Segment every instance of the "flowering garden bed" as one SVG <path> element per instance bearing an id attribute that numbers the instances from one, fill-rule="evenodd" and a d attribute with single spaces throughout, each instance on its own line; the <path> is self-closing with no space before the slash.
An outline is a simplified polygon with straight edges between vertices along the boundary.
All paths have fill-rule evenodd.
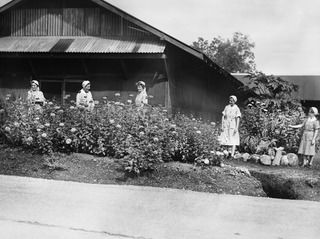
<path id="1" fill-rule="evenodd" d="M 105 97 L 99 102 L 95 102 L 97 106 L 94 112 L 90 113 L 77 109 L 73 100 L 62 106 L 50 101 L 41 111 L 33 110 L 23 101 L 14 99 L 9 95 L 3 105 L 3 117 L 0 133 L 6 144 L 17 146 L 43 154 L 51 155 L 56 152 L 65 153 L 85 153 L 100 156 L 107 156 L 122 160 L 126 171 L 135 174 L 139 174 L 153 169 L 155 164 L 165 161 L 176 161 L 214 165 L 220 165 L 220 158 L 211 153 L 218 148 L 217 138 L 218 130 L 215 123 L 204 123 L 199 120 L 181 115 L 170 118 L 166 110 L 161 107 L 151 107 L 139 110 L 133 105 L 131 99 L 122 100 L 120 94 L 116 94 L 114 101 L 107 101 Z"/>

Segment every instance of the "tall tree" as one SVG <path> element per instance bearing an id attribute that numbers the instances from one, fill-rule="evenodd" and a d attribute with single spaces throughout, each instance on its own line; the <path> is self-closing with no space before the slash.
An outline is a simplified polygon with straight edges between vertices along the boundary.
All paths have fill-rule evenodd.
<path id="1" fill-rule="evenodd" d="M 241 72 L 242 73 L 250 73 L 255 72 L 256 68 L 255 61 L 255 56 L 253 52 L 253 48 L 255 47 L 255 43 L 250 40 L 248 35 L 245 35 L 239 32 L 235 32 L 231 39 L 224 39 L 220 36 L 216 37 L 215 36 L 211 42 L 200 37 L 191 46 L 205 53 L 207 56 L 226 70 L 231 73 Z"/>

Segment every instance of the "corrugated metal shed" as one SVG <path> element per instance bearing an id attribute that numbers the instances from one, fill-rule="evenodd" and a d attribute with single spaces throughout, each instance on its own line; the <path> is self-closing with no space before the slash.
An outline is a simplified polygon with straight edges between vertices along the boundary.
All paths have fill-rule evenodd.
<path id="1" fill-rule="evenodd" d="M 111 39 L 94 37 L 69 37 L 65 38 L 61 37 L 4 37 L 0 39 L 0 52 L 7 53 L 13 52 L 14 53 L 44 53 L 48 52 L 71 53 L 142 53 L 163 53 L 165 49 L 165 42 L 157 40 L 143 39 L 129 39 L 115 38 Z"/>

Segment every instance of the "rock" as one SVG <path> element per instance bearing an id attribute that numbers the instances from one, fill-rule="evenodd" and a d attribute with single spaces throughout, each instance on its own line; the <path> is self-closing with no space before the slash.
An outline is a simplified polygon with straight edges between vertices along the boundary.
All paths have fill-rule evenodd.
<path id="1" fill-rule="evenodd" d="M 276 153 L 276 152 L 274 148 L 269 148 L 268 151 L 268 155 L 271 156 L 272 161 L 275 157 Z"/>
<path id="2" fill-rule="evenodd" d="M 272 162 L 272 160 L 271 156 L 267 155 L 262 155 L 260 158 L 260 162 L 262 165 L 271 166 Z"/>
<path id="3" fill-rule="evenodd" d="M 255 163 L 259 163 L 260 159 L 260 156 L 256 154 L 255 154 L 251 155 L 251 156 L 248 161 L 251 162 Z"/>
<path id="4" fill-rule="evenodd" d="M 275 158 L 274 159 L 272 163 L 273 166 L 279 166 L 281 162 L 282 155 L 284 148 L 282 147 L 278 147 L 280 148 L 275 148 L 276 152 Z"/>
<path id="5" fill-rule="evenodd" d="M 244 162 L 247 162 L 249 160 L 250 156 L 250 154 L 248 153 L 244 153 L 243 155 L 242 153 L 242 158 Z"/>
<path id="6" fill-rule="evenodd" d="M 287 155 L 283 155 L 280 162 L 280 165 L 287 166 L 288 166 L 289 163 Z"/>
<path id="7" fill-rule="evenodd" d="M 238 153 L 234 155 L 234 159 L 238 160 L 242 160 L 242 155 L 239 153 Z"/>
<path id="8" fill-rule="evenodd" d="M 299 159 L 297 155 L 293 153 L 289 153 L 287 156 L 288 160 L 288 165 L 291 166 L 298 166 L 299 164 Z"/>

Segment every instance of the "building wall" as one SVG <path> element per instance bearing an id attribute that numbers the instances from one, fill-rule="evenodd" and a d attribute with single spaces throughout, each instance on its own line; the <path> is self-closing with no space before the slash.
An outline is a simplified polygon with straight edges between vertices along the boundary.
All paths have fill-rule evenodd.
<path id="1" fill-rule="evenodd" d="M 118 91 L 122 95 L 121 100 L 124 101 L 130 99 L 129 94 L 136 94 L 136 82 L 142 80 L 146 82 L 148 94 L 154 97 L 149 101 L 153 105 L 165 105 L 165 92 L 167 82 L 153 82 L 153 76 L 156 71 L 163 71 L 163 62 L 159 60 L 142 60 L 132 60 L 124 61 L 122 66 L 117 58 L 116 60 L 90 59 L 84 60 L 88 70 L 87 75 L 82 67 L 81 63 L 83 59 L 42 59 L 8 58 L 0 58 L 0 89 L 1 97 L 5 97 L 9 92 L 17 97 L 25 98 L 30 85 L 30 80 L 33 79 L 40 81 L 41 87 L 47 100 L 54 98 L 59 101 L 62 101 L 64 95 L 70 94 L 72 99 L 75 99 L 76 94 L 81 88 L 81 82 L 87 79 L 92 82 L 92 92 L 95 99 L 100 101 L 105 95 L 110 100 L 120 100 L 114 96 Z M 124 73 L 122 67 L 126 68 Z"/>
<path id="2" fill-rule="evenodd" d="M 221 114 L 224 108 L 228 103 L 229 96 L 232 94 L 236 94 L 238 88 L 241 84 L 235 79 L 228 77 L 208 66 L 204 64 L 201 60 L 191 56 L 171 46 L 168 49 L 168 64 L 173 68 L 171 71 L 171 79 L 169 73 L 169 80 L 171 80 L 172 102 L 174 108 L 185 113 L 211 120 L 217 121 L 221 119 Z"/>

